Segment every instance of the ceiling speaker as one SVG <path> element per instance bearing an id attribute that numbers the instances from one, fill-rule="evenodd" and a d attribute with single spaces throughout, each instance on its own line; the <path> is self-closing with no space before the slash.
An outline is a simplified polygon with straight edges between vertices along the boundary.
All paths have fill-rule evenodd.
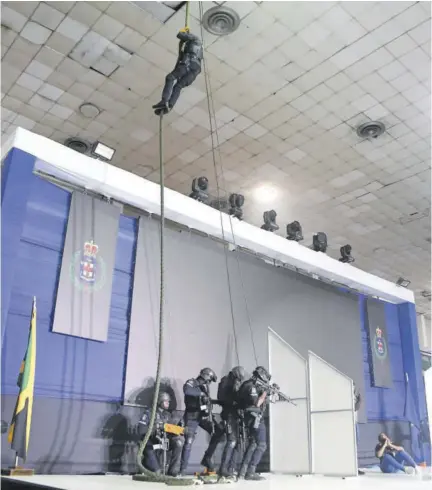
<path id="1" fill-rule="evenodd" d="M 376 138 L 385 132 L 385 127 L 383 123 L 379 122 L 375 122 L 371 121 L 360 125 L 357 129 L 357 135 L 364 139 Z"/>
<path id="2" fill-rule="evenodd" d="M 203 16 L 202 22 L 205 29 L 212 34 L 218 36 L 222 36 L 227 35 L 235 31 L 238 27 L 240 23 L 240 17 L 233 9 L 223 6 L 215 6 L 206 11 Z"/>
<path id="3" fill-rule="evenodd" d="M 65 146 L 78 152 L 83 154 L 87 154 L 90 150 L 90 144 L 85 141 L 80 139 L 76 137 L 72 137 L 67 139 L 64 143 Z"/>

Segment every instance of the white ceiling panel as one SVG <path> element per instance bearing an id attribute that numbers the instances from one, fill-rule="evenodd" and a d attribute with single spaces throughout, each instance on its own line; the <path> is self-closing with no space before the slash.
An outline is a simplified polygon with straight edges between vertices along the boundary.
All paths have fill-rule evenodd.
<path id="1" fill-rule="evenodd" d="M 357 266 L 393 281 L 400 275 L 411 280 L 414 291 L 430 290 L 430 159 L 431 11 L 429 2 L 224 2 L 242 18 L 238 31 L 228 36 L 216 37 L 205 32 L 206 58 L 212 90 L 226 190 L 245 193 L 244 219 L 260 227 L 263 210 L 276 208 L 282 236 L 287 222 L 299 219 L 303 226 L 306 243 L 319 228 L 329 234 L 330 255 L 338 256 L 338 246 L 351 243 Z M 53 2 L 2 2 L 2 135 L 9 135 L 18 125 L 61 142 L 71 135 L 101 141 L 116 148 L 114 164 L 157 181 L 158 122 L 150 106 L 158 101 L 165 76 L 175 64 L 177 49 L 176 30 L 184 24 L 184 7 L 176 12 L 178 2 Z M 167 186 L 188 194 L 193 176 L 208 175 L 213 193 L 215 186 L 205 82 L 203 72 L 190 88 L 184 90 L 173 112 L 167 117 L 166 142 Z M 356 134 L 357 125 L 373 120 L 384 122 L 387 131 L 378 139 L 364 142 Z M 87 101 L 97 105 L 102 112 L 92 120 L 81 116 L 79 106 Z M 190 27 L 200 35 L 198 1 L 191 4 Z M 418 311 L 430 311 L 430 301 L 417 294 Z M 278 190 L 267 194 L 257 192 L 265 187 Z M 213 2 L 205 2 L 204 10 L 217 5 Z"/>

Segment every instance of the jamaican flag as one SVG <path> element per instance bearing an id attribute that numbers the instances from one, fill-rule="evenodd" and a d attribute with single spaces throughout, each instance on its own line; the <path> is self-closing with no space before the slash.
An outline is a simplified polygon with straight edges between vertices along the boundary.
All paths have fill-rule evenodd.
<path id="1" fill-rule="evenodd" d="M 12 420 L 8 434 L 8 440 L 11 445 L 12 449 L 16 451 L 17 456 L 21 458 L 25 461 L 27 454 L 29 442 L 31 423 L 33 403 L 35 374 L 36 352 L 36 298 L 34 298 L 32 307 L 30 327 L 27 349 L 21 365 L 17 383 L 20 389 Z"/>

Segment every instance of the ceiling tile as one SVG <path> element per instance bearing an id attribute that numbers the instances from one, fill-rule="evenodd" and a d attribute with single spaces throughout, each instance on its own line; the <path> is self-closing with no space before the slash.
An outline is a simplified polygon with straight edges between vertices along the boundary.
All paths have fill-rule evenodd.
<path id="1" fill-rule="evenodd" d="M 45 43 L 49 37 L 51 35 L 52 31 L 34 22 L 28 22 L 24 27 L 20 34 L 24 39 L 36 45 L 41 45 Z"/>
<path id="2" fill-rule="evenodd" d="M 32 16 L 32 20 L 37 23 L 51 30 L 55 30 L 59 25 L 64 18 L 65 14 L 54 8 L 42 2 L 41 1 Z"/>

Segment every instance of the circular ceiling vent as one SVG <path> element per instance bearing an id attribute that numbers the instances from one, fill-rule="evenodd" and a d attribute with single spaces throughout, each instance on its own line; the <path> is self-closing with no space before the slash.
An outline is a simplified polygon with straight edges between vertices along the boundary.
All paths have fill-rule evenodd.
<path id="1" fill-rule="evenodd" d="M 375 122 L 371 121 L 360 125 L 357 129 L 357 135 L 362 138 L 367 139 L 374 138 L 374 139 L 383 134 L 385 130 L 384 124 L 380 122 Z"/>
<path id="2" fill-rule="evenodd" d="M 100 113 L 101 112 L 99 108 L 93 104 L 91 103 L 83 103 L 79 108 L 80 111 L 83 116 L 87 118 L 93 118 L 97 117 Z"/>
<path id="3" fill-rule="evenodd" d="M 72 137 L 67 139 L 64 143 L 65 146 L 78 152 L 84 154 L 88 153 L 90 149 L 90 144 L 86 142 L 85 141 L 75 137 Z"/>
<path id="4" fill-rule="evenodd" d="M 216 6 L 211 8 L 204 13 L 202 21 L 205 29 L 212 34 L 218 36 L 222 36 L 227 35 L 235 31 L 238 27 L 240 23 L 240 17 L 234 10 L 228 7 L 220 6 Z"/>

